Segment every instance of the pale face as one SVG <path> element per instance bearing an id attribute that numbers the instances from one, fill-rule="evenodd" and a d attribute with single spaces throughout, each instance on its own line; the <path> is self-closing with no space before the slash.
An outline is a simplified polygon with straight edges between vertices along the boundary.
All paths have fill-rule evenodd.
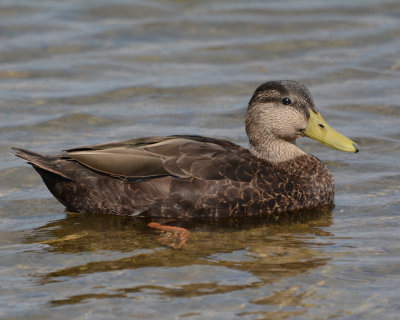
<path id="1" fill-rule="evenodd" d="M 291 142 L 302 135 L 302 130 L 305 130 L 307 126 L 308 120 L 304 113 L 290 106 L 278 106 L 272 103 L 260 103 L 254 107 L 251 113 L 247 115 L 246 121 L 248 134 L 253 143 L 260 144 L 264 141 L 283 140 Z"/>
<path id="2" fill-rule="evenodd" d="M 269 122 L 272 128 L 272 133 L 278 138 L 288 141 L 293 141 L 301 136 L 302 136 L 302 131 L 306 129 L 308 121 L 304 114 L 293 108 L 289 106 L 274 108 L 273 112 L 269 111 L 269 116 L 265 120 Z"/>

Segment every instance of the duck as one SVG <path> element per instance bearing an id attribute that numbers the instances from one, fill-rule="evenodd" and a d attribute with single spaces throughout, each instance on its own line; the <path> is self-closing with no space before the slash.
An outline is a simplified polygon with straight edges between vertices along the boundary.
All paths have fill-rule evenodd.
<path id="1" fill-rule="evenodd" d="M 334 203 L 335 186 L 332 173 L 318 158 L 303 151 L 295 144 L 296 139 L 307 136 L 337 150 L 356 153 L 360 150 L 358 145 L 329 126 L 315 106 L 311 93 L 303 83 L 291 80 L 267 81 L 256 89 L 249 102 L 245 118 L 245 128 L 249 142 L 248 148 L 223 139 L 193 135 L 154 136 L 109 143 L 84 146 L 66 150 L 56 155 L 48 156 L 14 146 L 14 155 L 27 161 L 37 171 L 52 194 L 68 211 L 85 213 L 108 214 L 139 217 L 172 218 L 250 216 L 276 214 L 280 212 L 314 208 Z M 153 227 L 162 229 L 157 223 L 153 223 Z"/>

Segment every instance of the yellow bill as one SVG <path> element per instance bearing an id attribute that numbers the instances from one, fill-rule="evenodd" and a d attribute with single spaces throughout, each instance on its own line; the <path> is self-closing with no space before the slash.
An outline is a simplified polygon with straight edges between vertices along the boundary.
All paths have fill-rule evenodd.
<path id="1" fill-rule="evenodd" d="M 310 110 L 310 118 L 306 129 L 304 132 L 305 135 L 326 145 L 334 149 L 347 152 L 353 152 L 357 153 L 359 150 L 359 146 L 351 140 L 336 131 L 326 123 L 326 122 L 322 117 L 319 112 L 317 114 Z"/>

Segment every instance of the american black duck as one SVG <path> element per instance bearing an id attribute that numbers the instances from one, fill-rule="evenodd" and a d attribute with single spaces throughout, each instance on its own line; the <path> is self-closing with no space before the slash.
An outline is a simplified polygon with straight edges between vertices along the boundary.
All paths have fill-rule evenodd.
<path id="1" fill-rule="evenodd" d="M 248 150 L 229 141 L 199 136 L 182 135 L 162 137 L 149 137 L 111 143 L 86 146 L 67 150 L 57 156 L 45 156 L 26 150 L 15 148 L 16 156 L 27 160 L 41 176 L 51 193 L 70 211 L 136 216 L 167 217 L 222 217 L 238 215 L 256 215 L 328 205 L 334 202 L 334 182 L 331 172 L 319 159 L 300 150 L 293 142 L 301 136 L 307 136 L 336 149 L 349 152 L 358 152 L 359 148 L 355 143 L 335 131 L 325 122 L 316 108 L 309 90 L 297 81 L 271 81 L 263 84 L 256 89 L 248 105 L 245 123 L 250 146 Z"/>

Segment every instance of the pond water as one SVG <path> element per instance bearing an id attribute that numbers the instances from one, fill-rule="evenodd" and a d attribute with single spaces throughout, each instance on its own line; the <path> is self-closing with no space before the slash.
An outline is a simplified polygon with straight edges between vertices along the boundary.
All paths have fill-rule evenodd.
<path id="1" fill-rule="evenodd" d="M 400 2 L 396 0 L 203 1 L 160 0 L 156 1 L 55 1 L 1 0 L 0 8 L 0 319 L 388 319 L 397 319 L 400 311 L 400 128 Z M 317 210 L 307 215 L 271 223 L 258 219 L 248 220 L 188 222 L 192 237 L 180 251 L 163 247 L 157 240 L 158 234 L 139 219 L 69 213 L 50 194 L 35 171 L 21 160 L 10 155 L 10 146 L 17 146 L 49 154 L 77 146 L 153 135 L 196 134 L 222 138 L 247 146 L 243 118 L 249 98 L 260 83 L 278 79 L 300 80 L 309 87 L 322 114 L 332 126 L 358 143 L 361 149 L 359 154 L 341 153 L 310 140 L 301 139 L 298 146 L 322 159 L 334 173 L 337 189 L 335 208 Z"/>

